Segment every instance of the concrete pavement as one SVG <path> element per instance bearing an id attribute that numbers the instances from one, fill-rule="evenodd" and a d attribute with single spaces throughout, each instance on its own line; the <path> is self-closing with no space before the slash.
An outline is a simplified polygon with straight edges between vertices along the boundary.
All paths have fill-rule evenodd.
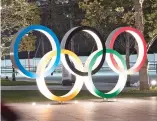
<path id="1" fill-rule="evenodd" d="M 76 101 L 75 100 L 63 103 L 64 104 L 59 104 L 56 102 L 47 102 L 37 103 L 32 105 L 32 103 L 13 103 L 7 104 L 10 106 L 19 113 L 19 114 L 21 118 L 19 121 L 157 121 L 157 97 L 149 97 L 151 98 L 132 99 L 126 98 L 116 99 L 106 102 L 104 102 L 100 99 L 96 100 Z"/>

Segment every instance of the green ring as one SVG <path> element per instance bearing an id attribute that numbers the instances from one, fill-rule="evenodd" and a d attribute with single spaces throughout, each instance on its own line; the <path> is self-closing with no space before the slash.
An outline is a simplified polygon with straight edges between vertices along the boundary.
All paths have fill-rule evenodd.
<path id="1" fill-rule="evenodd" d="M 121 91 L 120 87 L 116 92 L 115 90 L 115 92 L 110 94 L 106 94 L 102 92 L 97 89 L 96 88 L 92 83 L 92 87 L 95 93 L 99 96 L 103 98 L 112 98 L 117 96 Z M 116 55 L 121 61 L 123 65 L 125 70 L 127 69 L 126 63 L 124 59 L 117 51 L 110 49 L 106 49 L 106 53 L 108 53 Z M 92 68 L 95 63 L 95 62 L 99 56 L 103 54 L 103 50 L 101 50 L 97 52 L 92 59 L 89 65 L 89 73 L 87 74 L 91 73 Z"/>

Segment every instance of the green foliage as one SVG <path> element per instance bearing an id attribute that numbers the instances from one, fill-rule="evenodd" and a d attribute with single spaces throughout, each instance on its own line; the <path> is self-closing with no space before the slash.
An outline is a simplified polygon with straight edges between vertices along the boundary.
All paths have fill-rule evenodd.
<path id="1" fill-rule="evenodd" d="M 26 51 L 28 52 L 36 50 L 35 49 L 36 36 L 33 36 L 31 33 L 29 36 L 25 36 L 22 40 L 19 47 L 19 52 Z"/>
<path id="2" fill-rule="evenodd" d="M 143 8 L 144 13 L 145 23 L 145 28 L 144 33 L 146 38 L 150 39 L 154 37 L 156 34 L 157 36 L 157 0 L 145 0 L 144 5 L 144 10 Z"/>
<path id="3" fill-rule="evenodd" d="M 132 7 L 130 7 L 134 4 L 130 1 L 132 0 L 122 0 L 118 1 L 116 0 L 112 1 L 104 0 L 91 0 L 93 1 L 87 0 L 83 0 L 83 1 L 79 3 L 81 9 L 82 8 L 85 12 L 85 18 L 82 22 L 83 25 L 86 25 L 94 27 L 98 29 L 104 36 L 105 37 L 113 30 L 118 27 L 128 25 L 133 25 L 134 19 L 132 19 L 132 15 L 131 10 L 132 12 Z M 126 4 L 128 4 L 129 3 L 128 7 Z M 128 13 L 130 14 L 127 14 Z"/>
<path id="4" fill-rule="evenodd" d="M 133 0 L 114 0 L 110 1 L 106 0 L 83 0 L 79 2 L 80 9 L 81 7 L 85 12 L 85 19 L 83 19 L 82 24 L 85 25 L 91 26 L 96 28 L 106 37 L 111 31 L 120 26 L 131 26 L 135 27 L 135 10 L 133 2 Z M 144 33 L 145 37 L 147 40 L 148 41 L 157 34 L 157 0 L 145 0 L 143 6 L 144 15 L 145 23 L 144 25 L 145 29 Z"/>
<path id="5" fill-rule="evenodd" d="M 26 0 L 2 0 L 1 18 L 1 29 L 2 37 L 1 35 L 2 51 L 2 55 L 8 54 L 11 41 L 12 41 L 15 34 L 23 27 L 25 27 L 32 24 L 39 24 L 40 22 L 40 11 L 38 7 L 37 7 L 35 3 L 26 2 Z"/>

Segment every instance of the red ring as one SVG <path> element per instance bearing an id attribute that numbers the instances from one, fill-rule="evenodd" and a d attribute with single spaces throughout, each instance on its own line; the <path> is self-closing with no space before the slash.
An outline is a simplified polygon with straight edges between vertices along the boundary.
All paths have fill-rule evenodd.
<path id="1" fill-rule="evenodd" d="M 132 71 L 137 72 L 141 69 L 145 62 L 147 57 L 147 56 L 146 52 L 147 53 L 146 49 L 147 51 L 146 42 L 141 32 L 134 28 L 130 27 L 122 27 L 118 29 L 117 29 L 115 33 L 114 33 L 110 42 L 109 47 L 111 49 L 113 49 L 114 43 L 119 34 L 121 34 L 123 32 L 128 31 L 132 31 L 136 33 L 141 38 L 144 50 L 144 55 L 142 60 L 139 66 Z M 121 69 L 118 65 L 113 57 L 113 56 L 114 55 L 110 54 L 111 61 L 115 67 L 116 69 L 120 70 Z"/>

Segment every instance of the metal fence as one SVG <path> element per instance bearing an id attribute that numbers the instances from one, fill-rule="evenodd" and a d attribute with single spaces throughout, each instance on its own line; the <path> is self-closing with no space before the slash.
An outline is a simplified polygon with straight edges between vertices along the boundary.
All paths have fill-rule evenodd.
<path id="1" fill-rule="evenodd" d="M 6 75 L 12 73 L 13 71 L 13 70 L 12 66 L 1 66 L 1 73 Z M 149 62 L 148 65 L 148 72 L 156 72 L 157 74 L 157 62 Z M 28 70 L 32 72 L 36 72 L 37 67 L 36 66 L 32 66 L 28 67 L 29 66 L 25 66 L 23 67 L 27 69 L 25 70 Z M 103 66 L 100 70 L 99 72 L 111 71 L 112 73 L 112 69 L 107 66 Z M 61 65 L 57 67 L 54 73 L 56 72 L 57 73 L 61 73 L 62 71 L 62 65 Z M 135 63 L 133 62 L 131 62 L 130 64 L 131 68 Z"/>

